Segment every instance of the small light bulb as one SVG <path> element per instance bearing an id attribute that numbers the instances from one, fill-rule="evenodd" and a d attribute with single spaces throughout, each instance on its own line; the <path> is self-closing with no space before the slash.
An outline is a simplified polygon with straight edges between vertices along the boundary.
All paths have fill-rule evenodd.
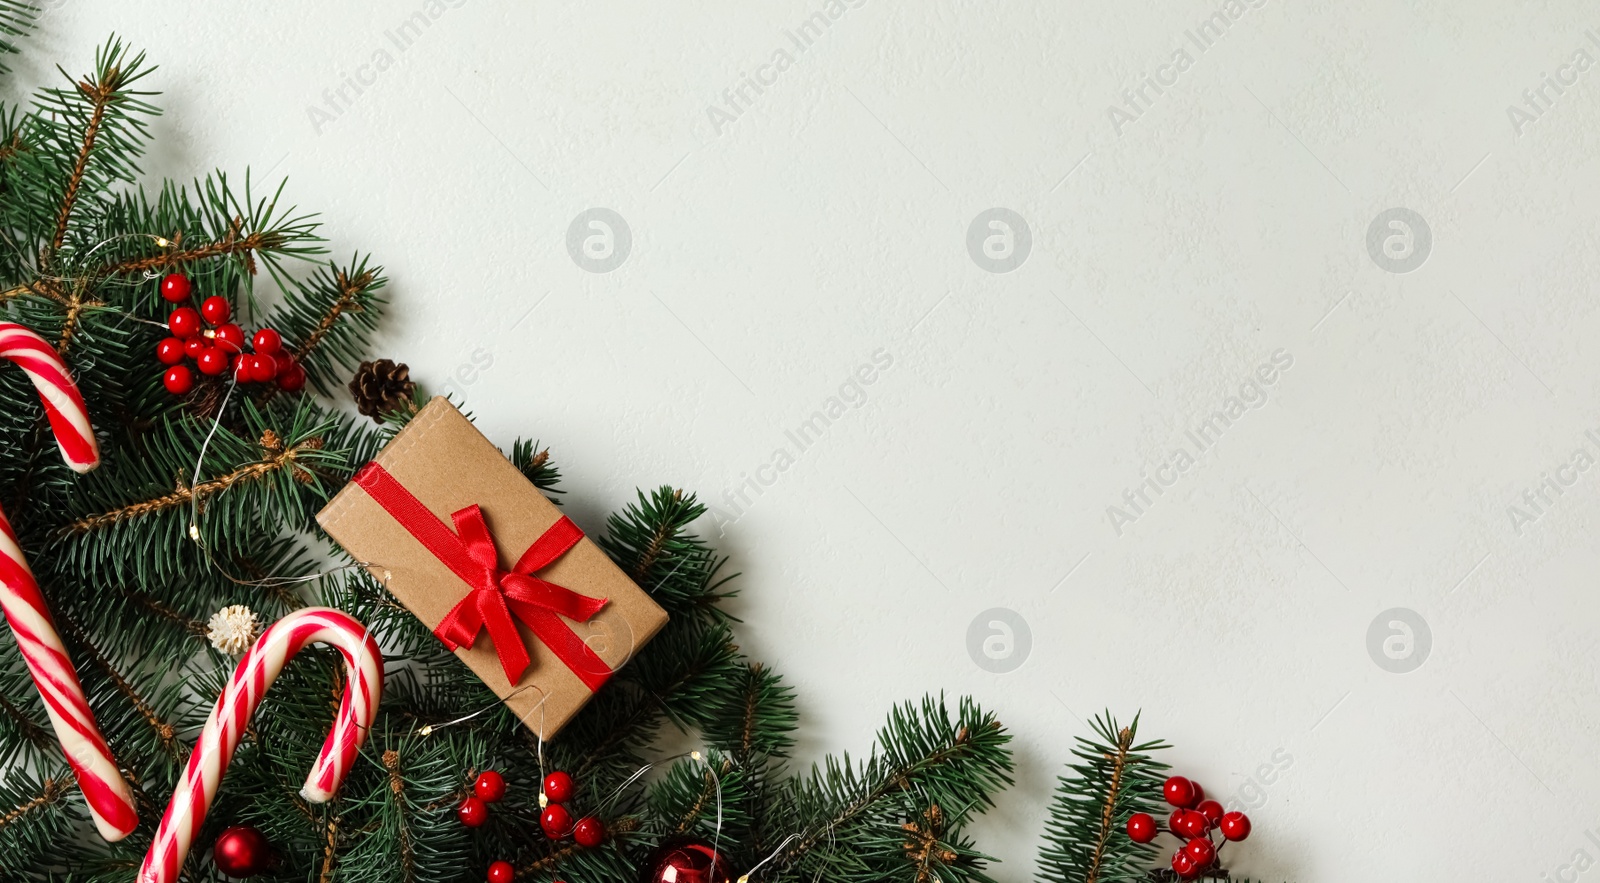
<path id="1" fill-rule="evenodd" d="M 426 737 L 431 735 L 433 731 L 433 726 L 430 724 L 423 727 L 419 730 L 420 735 Z"/>
<path id="2" fill-rule="evenodd" d="M 171 241 L 159 236 L 155 236 L 155 243 L 160 247 L 167 247 L 171 245 Z"/>
<path id="3" fill-rule="evenodd" d="M 201 539 L 198 524 L 192 523 L 189 527 L 188 534 L 191 539 L 192 540 L 198 543 Z"/>
<path id="4" fill-rule="evenodd" d="M 545 792 L 541 789 L 538 800 L 541 809 L 548 807 L 548 798 Z"/>
<path id="5" fill-rule="evenodd" d="M 702 760 L 702 754 L 697 750 L 691 751 L 690 755 L 693 760 L 698 761 Z"/>

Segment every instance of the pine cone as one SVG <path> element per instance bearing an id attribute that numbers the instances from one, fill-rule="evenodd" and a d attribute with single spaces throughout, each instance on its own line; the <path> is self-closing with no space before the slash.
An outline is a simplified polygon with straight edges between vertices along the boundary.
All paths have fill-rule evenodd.
<path id="1" fill-rule="evenodd" d="M 384 414 L 401 409 L 411 402 L 417 385 L 409 379 L 409 369 L 407 365 L 387 359 L 380 359 L 375 361 L 363 361 L 348 386 L 361 414 L 380 422 Z"/>

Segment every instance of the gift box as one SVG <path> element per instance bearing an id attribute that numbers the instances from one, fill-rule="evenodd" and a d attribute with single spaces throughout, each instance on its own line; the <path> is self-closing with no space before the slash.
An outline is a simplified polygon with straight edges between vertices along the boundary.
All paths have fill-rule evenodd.
<path id="1" fill-rule="evenodd" d="M 371 572 L 533 730 L 545 738 L 552 738 L 630 656 L 665 625 L 668 615 L 567 518 L 445 398 L 434 398 L 316 516 L 323 529 Z"/>

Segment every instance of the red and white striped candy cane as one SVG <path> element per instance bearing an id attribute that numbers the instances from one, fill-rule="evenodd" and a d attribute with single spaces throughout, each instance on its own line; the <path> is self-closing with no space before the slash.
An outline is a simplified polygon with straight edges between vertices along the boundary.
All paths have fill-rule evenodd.
<path id="1" fill-rule="evenodd" d="M 269 627 L 242 659 L 204 727 L 137 877 L 138 883 L 170 883 L 179 879 L 179 872 L 217 792 L 236 747 L 268 688 L 295 654 L 310 643 L 326 643 L 336 648 L 345 657 L 348 679 L 334 725 L 300 793 L 309 802 L 322 803 L 332 798 L 352 765 L 376 715 L 382 684 L 382 658 L 365 625 L 344 613 L 330 608 L 306 608 L 290 614 Z"/>
<path id="2" fill-rule="evenodd" d="M 131 792 L 100 732 L 37 584 L 8 521 L 0 513 L 0 604 L 42 697 L 51 722 L 101 835 L 110 842 L 130 834 L 137 823 Z M 14 323 L 0 322 L 0 356 L 22 368 L 34 382 L 63 456 L 72 469 L 83 474 L 99 464 L 99 452 L 84 402 L 66 367 L 53 348 L 33 331 Z"/>

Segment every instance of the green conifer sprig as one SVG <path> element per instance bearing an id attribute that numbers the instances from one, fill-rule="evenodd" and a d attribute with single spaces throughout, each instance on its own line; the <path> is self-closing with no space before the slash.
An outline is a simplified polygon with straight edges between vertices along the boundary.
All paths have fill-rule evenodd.
<path id="1" fill-rule="evenodd" d="M 1098 881 L 1102 883 L 1127 883 L 1146 879 L 1147 870 L 1156 864 L 1158 849 L 1152 844 L 1139 844 L 1126 835 L 1127 818 L 1138 811 L 1160 816 L 1163 784 L 1168 765 L 1156 759 L 1153 753 L 1169 747 L 1159 740 L 1139 741 L 1137 716 L 1124 728 L 1107 712 L 1090 720 L 1093 736 L 1078 737 L 1069 774 L 1060 778 L 1046 828 L 1046 844 L 1040 854 L 1038 879 L 1042 881 Z"/>

